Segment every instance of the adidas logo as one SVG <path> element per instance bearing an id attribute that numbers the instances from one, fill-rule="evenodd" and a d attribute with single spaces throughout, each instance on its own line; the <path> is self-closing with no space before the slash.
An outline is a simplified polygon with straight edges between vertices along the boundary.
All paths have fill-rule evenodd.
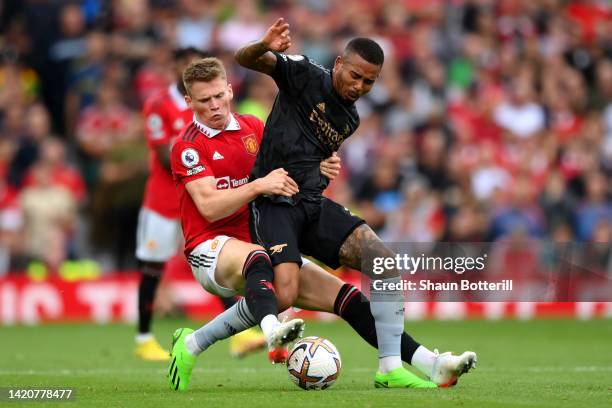
<path id="1" fill-rule="evenodd" d="M 215 151 L 212 158 L 214 160 L 219 160 L 224 159 L 224 155 L 223 157 L 219 152 Z"/>

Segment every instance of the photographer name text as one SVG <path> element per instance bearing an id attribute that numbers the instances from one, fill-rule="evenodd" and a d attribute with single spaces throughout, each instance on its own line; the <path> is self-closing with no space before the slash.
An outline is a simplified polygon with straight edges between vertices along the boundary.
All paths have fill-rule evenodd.
<path id="1" fill-rule="evenodd" d="M 511 279 L 506 279 L 498 281 L 485 281 L 487 280 L 472 281 L 464 279 L 459 282 L 438 282 L 427 279 L 423 279 L 418 281 L 401 280 L 398 282 L 386 282 L 382 280 L 372 280 L 372 289 L 378 291 L 447 291 L 451 292 L 458 291 L 512 291 L 513 283 Z"/>

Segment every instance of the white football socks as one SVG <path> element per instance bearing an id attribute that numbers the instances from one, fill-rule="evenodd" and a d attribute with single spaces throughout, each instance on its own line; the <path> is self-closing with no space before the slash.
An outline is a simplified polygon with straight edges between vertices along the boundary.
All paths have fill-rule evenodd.
<path id="1" fill-rule="evenodd" d="M 153 334 L 149 332 L 150 333 L 141 333 L 137 334 L 135 339 L 137 344 L 141 344 L 155 338 L 154 337 Z"/>
<path id="2" fill-rule="evenodd" d="M 192 355 L 197 356 L 203 351 L 198 345 L 195 337 L 194 333 L 189 333 L 185 338 L 185 345 L 187 349 Z"/>
<path id="3" fill-rule="evenodd" d="M 266 316 L 261 320 L 260 325 L 266 339 L 267 340 L 268 340 L 273 331 L 280 323 L 276 315 L 271 314 Z"/>
<path id="4" fill-rule="evenodd" d="M 400 367 L 402 367 L 402 361 L 400 356 L 388 356 L 386 357 L 379 358 L 379 372 L 386 374 L 391 371 Z"/>
<path id="5" fill-rule="evenodd" d="M 436 354 L 425 347 L 421 345 L 417 349 L 413 355 L 411 365 L 415 367 L 428 377 L 430 377 L 432 373 L 434 363 L 437 357 Z"/>

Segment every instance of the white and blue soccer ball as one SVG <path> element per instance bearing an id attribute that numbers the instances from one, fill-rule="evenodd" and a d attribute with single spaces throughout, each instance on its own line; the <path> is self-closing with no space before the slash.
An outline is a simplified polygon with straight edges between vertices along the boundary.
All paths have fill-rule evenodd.
<path id="1" fill-rule="evenodd" d="M 302 339 L 294 344 L 287 360 L 287 367 L 290 379 L 297 385 L 306 390 L 323 390 L 328 388 L 333 385 L 340 375 L 341 367 L 341 357 L 336 347 L 328 340 L 322 337 L 311 336 Z"/>

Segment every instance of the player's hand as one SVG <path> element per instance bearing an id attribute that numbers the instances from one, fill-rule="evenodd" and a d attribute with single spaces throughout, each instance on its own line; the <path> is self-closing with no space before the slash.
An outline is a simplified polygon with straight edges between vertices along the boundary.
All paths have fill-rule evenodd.
<path id="1" fill-rule="evenodd" d="M 333 152 L 332 156 L 324 160 L 320 164 L 320 173 L 330 180 L 334 180 L 340 173 L 341 167 L 341 160 L 337 153 Z"/>
<path id="2" fill-rule="evenodd" d="M 261 41 L 269 50 L 278 52 L 282 52 L 288 49 L 291 45 L 291 40 L 289 28 L 289 24 L 282 18 L 280 18 L 270 27 L 262 38 Z"/>
<path id="3" fill-rule="evenodd" d="M 255 181 L 259 183 L 260 190 L 260 194 L 279 195 L 290 197 L 298 193 L 299 189 L 297 183 L 292 178 L 288 176 L 288 172 L 281 168 L 272 171 L 266 176 Z"/>

